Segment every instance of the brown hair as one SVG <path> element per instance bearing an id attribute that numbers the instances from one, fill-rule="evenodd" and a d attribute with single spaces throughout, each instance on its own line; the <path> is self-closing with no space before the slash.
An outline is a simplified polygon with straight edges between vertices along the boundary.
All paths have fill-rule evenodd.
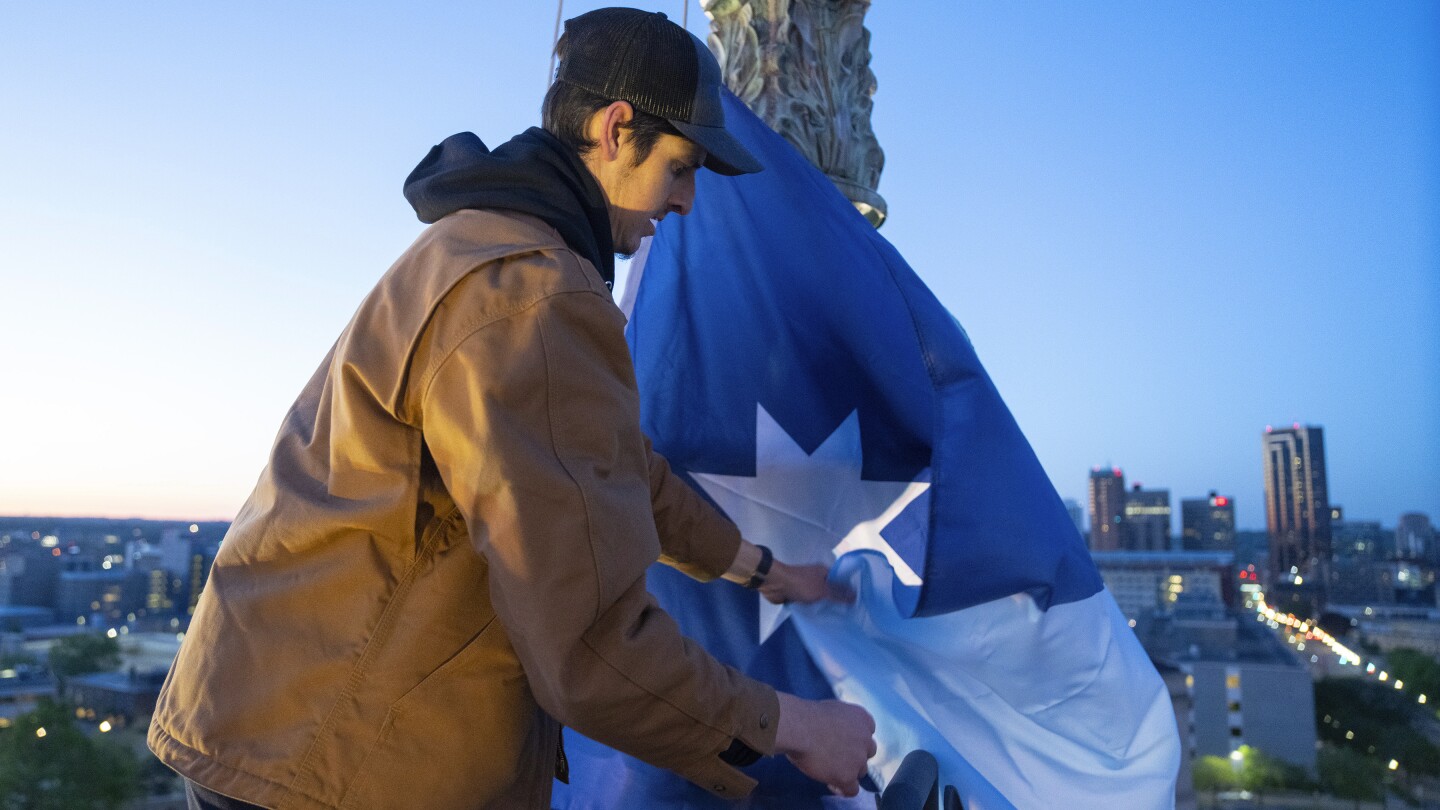
<path id="1" fill-rule="evenodd" d="M 542 102 L 542 127 L 582 157 L 598 145 L 586 135 L 586 126 L 594 113 L 617 101 L 557 79 L 552 83 Z M 662 134 L 684 137 L 669 121 L 663 118 L 635 109 L 631 121 L 623 126 L 630 132 L 632 143 L 635 149 L 634 165 L 639 165 L 648 157 Z M 556 55 L 562 64 L 565 57 L 568 34 L 562 34 L 556 45 Z"/>

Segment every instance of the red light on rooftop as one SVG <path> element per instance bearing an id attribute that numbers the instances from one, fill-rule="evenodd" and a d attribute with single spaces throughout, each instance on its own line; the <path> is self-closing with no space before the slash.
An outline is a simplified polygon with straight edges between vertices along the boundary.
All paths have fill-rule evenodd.
<path id="1" fill-rule="evenodd" d="M 1117 467 L 1112 467 L 1112 474 L 1117 478 L 1122 476 L 1122 472 L 1121 468 Z"/>
<path id="2" fill-rule="evenodd" d="M 1266 425 L 1264 430 L 1266 434 L 1273 432 L 1273 427 L 1270 425 Z"/>
<path id="3" fill-rule="evenodd" d="M 1294 424 L 1293 422 L 1292 428 L 1296 430 L 1299 430 L 1301 426 L 1299 422 L 1295 422 Z"/>
<path id="4" fill-rule="evenodd" d="M 1229 505 L 1229 499 L 1223 496 L 1219 496 L 1214 499 L 1214 505 L 1223 507 Z"/>

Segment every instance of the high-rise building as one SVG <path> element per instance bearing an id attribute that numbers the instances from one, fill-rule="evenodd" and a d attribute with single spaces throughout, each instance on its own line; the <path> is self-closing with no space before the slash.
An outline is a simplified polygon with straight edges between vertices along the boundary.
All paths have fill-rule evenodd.
<path id="1" fill-rule="evenodd" d="M 127 572 L 119 569 L 97 570 L 92 567 L 77 565 L 60 572 L 58 583 L 56 615 L 61 624 L 77 623 L 112 627 L 122 624 L 127 613 L 134 608 L 133 599 L 126 599 Z"/>
<path id="2" fill-rule="evenodd" d="M 1141 553 L 1122 552 L 1096 552 L 1093 557 L 1106 587 L 1127 619 L 1143 620 L 1156 615 L 1170 615 L 1180 610 L 1202 608 L 1222 615 L 1236 607 L 1234 555 L 1222 553 L 1159 552 Z"/>
<path id="3" fill-rule="evenodd" d="M 161 567 L 172 574 L 180 574 L 189 571 L 192 554 L 192 541 L 178 529 L 167 529 L 162 531 L 158 547 Z"/>
<path id="4" fill-rule="evenodd" d="M 1145 490 L 1138 482 L 1126 496 L 1121 537 L 1121 548 L 1133 551 L 1170 551 L 1171 510 L 1169 489 Z"/>
<path id="5" fill-rule="evenodd" d="M 1297 423 L 1291 428 L 1267 428 L 1263 438 L 1265 507 L 1270 548 L 1270 574 L 1272 581 L 1300 587 L 1307 578 L 1323 599 L 1326 574 L 1331 554 L 1331 512 L 1329 503 L 1322 427 L 1302 426 Z"/>
<path id="6" fill-rule="evenodd" d="M 1379 559 L 1384 556 L 1385 546 L 1382 527 L 1378 521 L 1342 521 L 1332 523 L 1331 528 L 1333 552 L 1337 558 L 1346 557 L 1368 560 Z"/>
<path id="7" fill-rule="evenodd" d="M 1185 551 L 1234 551 L 1236 533 L 1234 500 L 1229 497 L 1219 495 L 1212 490 L 1206 498 L 1181 500 L 1182 544 Z"/>
<path id="8" fill-rule="evenodd" d="M 189 569 L 184 578 L 184 585 L 178 605 L 183 606 L 182 612 L 187 621 L 194 613 L 204 586 L 208 582 L 208 577 L 219 547 L 217 541 L 207 544 L 196 544 L 192 551 L 189 563 Z"/>
<path id="9" fill-rule="evenodd" d="M 1107 469 L 1096 467 L 1090 473 L 1088 486 L 1090 530 L 1089 535 L 1089 548 L 1095 551 L 1110 551 L 1122 548 L 1121 542 L 1126 496 L 1123 472 L 1119 467 Z"/>
<path id="10" fill-rule="evenodd" d="M 1395 551 L 1398 558 L 1412 560 L 1428 560 L 1433 556 L 1434 530 L 1427 514 L 1421 513 L 1407 513 L 1400 516 L 1395 533 Z"/>

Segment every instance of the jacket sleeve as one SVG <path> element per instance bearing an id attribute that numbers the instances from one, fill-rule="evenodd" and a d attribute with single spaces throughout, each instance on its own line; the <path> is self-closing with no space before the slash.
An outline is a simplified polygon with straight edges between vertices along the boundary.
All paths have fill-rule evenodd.
<path id="1" fill-rule="evenodd" d="M 652 507 L 656 488 L 648 445 L 638 427 L 638 400 L 620 312 L 594 291 L 556 293 L 471 331 L 441 360 L 420 391 L 424 438 L 445 484 L 467 522 L 473 544 L 488 562 L 491 599 L 521 662 L 537 702 L 555 718 L 594 739 L 676 773 L 719 795 L 735 798 L 750 792 L 755 782 L 719 758 L 737 740 L 757 752 L 772 753 L 779 710 L 775 690 L 719 663 L 687 637 L 645 590 L 645 569 L 661 554 Z M 668 494 L 680 482 L 667 472 L 660 479 L 661 500 L 688 514 L 696 505 Z"/>
<path id="2" fill-rule="evenodd" d="M 645 446 L 648 457 L 652 510 L 662 550 L 661 561 L 700 581 L 708 581 L 724 575 L 735 560 L 741 543 L 741 536 L 737 527 L 691 487 L 672 472 L 667 460 L 653 449 L 647 436 Z"/>

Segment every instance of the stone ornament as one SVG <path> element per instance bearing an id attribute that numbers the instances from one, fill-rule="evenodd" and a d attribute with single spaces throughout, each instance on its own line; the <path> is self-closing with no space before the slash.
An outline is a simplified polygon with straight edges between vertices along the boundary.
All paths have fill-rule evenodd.
<path id="1" fill-rule="evenodd" d="M 869 34 L 862 22 L 871 0 L 700 0 L 712 27 L 708 43 L 718 60 L 728 88 L 821 170 L 877 229 L 886 217 L 886 203 L 876 191 L 885 158 L 871 127 L 872 98 L 878 85 L 870 67 Z"/>

